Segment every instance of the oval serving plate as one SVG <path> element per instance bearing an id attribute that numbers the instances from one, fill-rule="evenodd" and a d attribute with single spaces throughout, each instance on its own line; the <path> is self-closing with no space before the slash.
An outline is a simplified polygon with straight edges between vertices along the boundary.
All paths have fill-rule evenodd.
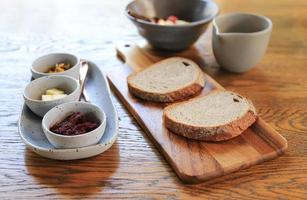
<path id="1" fill-rule="evenodd" d="M 44 134 L 42 128 L 41 123 L 42 119 L 36 115 L 25 105 L 23 107 L 18 126 L 19 128 L 19 133 L 21 138 L 28 148 L 41 156 L 53 159 L 62 160 L 72 160 L 86 158 L 94 156 L 99 154 L 105 151 L 110 148 L 115 141 L 117 137 L 118 133 L 118 119 L 116 111 L 111 99 L 109 86 L 107 80 L 102 74 L 98 67 L 92 62 L 88 61 L 89 68 L 85 85 L 85 88 L 90 99 L 91 103 L 95 104 L 105 111 L 107 118 L 107 122 L 105 132 L 102 138 L 98 144 L 80 148 L 66 149 L 58 149 L 51 145 Z"/>

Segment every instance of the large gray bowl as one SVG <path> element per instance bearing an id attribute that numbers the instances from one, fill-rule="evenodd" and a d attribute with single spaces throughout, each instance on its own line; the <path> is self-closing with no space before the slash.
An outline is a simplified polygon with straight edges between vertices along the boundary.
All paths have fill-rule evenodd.
<path id="1" fill-rule="evenodd" d="M 176 51 L 182 50 L 192 45 L 206 29 L 209 23 L 218 13 L 218 6 L 213 2 L 209 0 L 135 0 L 126 6 L 126 15 L 136 26 L 139 32 L 152 46 L 160 49 Z M 150 18 L 156 17 L 164 19 L 171 15 L 175 15 L 180 19 L 192 22 L 184 25 L 160 25 L 145 21 L 146 20 L 137 19 L 129 14 L 128 12 L 130 12 Z"/>

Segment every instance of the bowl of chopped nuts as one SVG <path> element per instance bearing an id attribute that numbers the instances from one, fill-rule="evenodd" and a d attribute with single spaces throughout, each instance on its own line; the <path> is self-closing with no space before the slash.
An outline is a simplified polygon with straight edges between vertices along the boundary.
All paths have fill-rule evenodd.
<path id="1" fill-rule="evenodd" d="M 32 74 L 32 77 L 35 79 L 43 76 L 54 75 L 65 75 L 70 76 L 76 79 L 79 79 L 80 65 L 80 59 L 78 58 L 74 55 L 66 53 L 51 53 L 53 54 L 48 54 L 40 57 L 35 60 L 32 64 L 31 70 Z"/>

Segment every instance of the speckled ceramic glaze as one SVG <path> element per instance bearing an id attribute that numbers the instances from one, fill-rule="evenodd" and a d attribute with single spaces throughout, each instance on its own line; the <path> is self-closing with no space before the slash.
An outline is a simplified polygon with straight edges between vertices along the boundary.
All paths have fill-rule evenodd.
<path id="1" fill-rule="evenodd" d="M 97 144 L 88 146 L 87 147 L 66 149 L 58 149 L 53 146 L 48 140 L 43 132 L 42 125 L 42 119 L 29 110 L 25 104 L 20 117 L 19 124 L 19 134 L 23 141 L 29 149 L 40 155 L 44 157 L 61 160 L 69 160 L 80 159 L 89 157 L 97 155 L 109 149 L 116 140 L 118 133 L 118 119 L 116 111 L 114 106 L 111 100 L 110 94 L 110 90 L 108 84 L 106 80 L 98 68 L 93 62 L 89 62 L 90 67 L 88 73 L 88 77 L 86 80 L 85 88 L 91 100 L 91 102 L 100 107 L 105 112 L 106 116 L 106 128 L 104 133 L 102 137 Z"/>
<path id="2" fill-rule="evenodd" d="M 79 82 L 75 79 L 71 77 L 67 76 L 62 76 L 55 75 L 51 76 L 47 76 L 39 78 L 29 83 L 26 87 L 24 91 L 23 98 L 24 96 L 25 103 L 37 116 L 43 117 L 49 110 L 58 105 L 65 103 L 74 101 L 78 101 L 80 96 L 81 91 L 80 89 Z M 47 89 L 51 89 L 52 88 L 57 88 L 62 90 L 68 95 L 59 99 L 48 101 L 42 101 L 41 96 L 45 93 Z"/>
<path id="3" fill-rule="evenodd" d="M 42 124 L 43 130 L 47 138 L 51 144 L 57 148 L 78 148 L 87 146 L 97 144 L 103 135 L 106 125 L 106 117 L 104 112 L 97 106 L 93 104 L 84 102 L 69 102 L 71 103 L 66 103 L 55 107 L 46 113 L 42 120 Z M 80 112 L 91 117 L 99 121 L 100 125 L 96 129 L 84 134 L 69 136 L 53 133 L 50 129 L 53 125 L 62 121 L 74 112 Z"/>
<path id="4" fill-rule="evenodd" d="M 70 76 L 76 79 L 79 79 L 80 65 L 80 60 L 74 55 L 66 53 L 51 53 L 53 54 L 48 54 L 40 57 L 35 60 L 32 64 L 31 69 L 32 77 L 35 79 L 44 76 L 52 75 L 51 74 L 47 72 L 51 66 L 53 66 L 58 63 L 69 62 L 72 66 L 67 70 L 63 72 L 59 73 L 54 73 L 57 75 L 65 75 Z"/>

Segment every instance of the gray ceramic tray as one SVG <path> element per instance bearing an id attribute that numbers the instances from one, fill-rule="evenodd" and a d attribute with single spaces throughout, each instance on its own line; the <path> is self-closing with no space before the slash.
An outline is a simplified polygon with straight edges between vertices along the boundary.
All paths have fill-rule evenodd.
<path id="1" fill-rule="evenodd" d="M 32 112 L 26 105 L 24 105 L 22 111 L 19 121 L 19 133 L 23 141 L 29 149 L 40 155 L 44 157 L 61 160 L 69 160 L 80 159 L 89 157 L 97 155 L 105 151 L 110 148 L 115 141 L 117 137 L 118 133 L 118 119 L 116 111 L 111 99 L 109 86 L 107 81 L 97 66 L 93 62 L 89 62 L 89 69 L 88 74 L 85 85 L 86 90 L 90 99 L 91 103 L 98 105 L 106 113 L 107 119 L 107 123 L 105 132 L 102 138 L 98 144 L 86 147 L 81 148 L 69 149 L 57 149 L 51 145 L 45 136 L 42 129 L 41 124 L 42 119 L 34 114 Z"/>

